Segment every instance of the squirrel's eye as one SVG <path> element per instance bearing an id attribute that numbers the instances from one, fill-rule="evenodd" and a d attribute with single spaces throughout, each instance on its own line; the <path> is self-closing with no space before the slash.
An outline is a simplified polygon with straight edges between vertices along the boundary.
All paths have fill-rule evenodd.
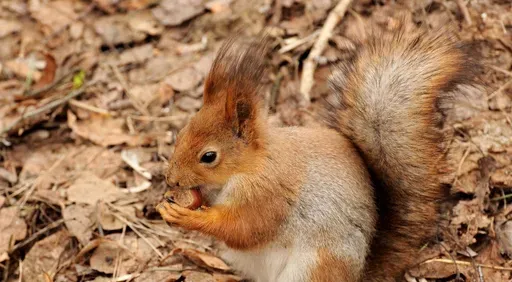
<path id="1" fill-rule="evenodd" d="M 217 156 L 217 153 L 213 151 L 210 151 L 203 154 L 200 160 L 203 163 L 211 163 L 215 161 Z"/>

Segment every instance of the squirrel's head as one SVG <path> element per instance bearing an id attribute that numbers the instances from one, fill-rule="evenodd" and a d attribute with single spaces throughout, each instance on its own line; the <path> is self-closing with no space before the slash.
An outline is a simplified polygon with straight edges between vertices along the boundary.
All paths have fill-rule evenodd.
<path id="1" fill-rule="evenodd" d="M 233 175 L 241 173 L 249 173 L 258 168 L 259 159 L 264 158 L 265 150 L 265 135 L 264 128 L 265 118 L 260 115 L 261 111 L 258 96 L 259 88 L 264 70 L 264 62 L 265 52 L 268 40 L 261 40 L 256 43 L 230 39 L 222 45 L 205 82 L 203 98 L 203 107 L 178 134 L 174 152 L 169 162 L 166 178 L 169 186 L 184 189 L 196 188 L 215 189 L 221 189 Z"/>

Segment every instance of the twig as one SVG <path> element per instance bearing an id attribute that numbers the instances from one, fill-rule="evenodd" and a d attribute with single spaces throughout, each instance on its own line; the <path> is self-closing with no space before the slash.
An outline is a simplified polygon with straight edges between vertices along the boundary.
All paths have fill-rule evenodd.
<path id="1" fill-rule="evenodd" d="M 512 84 L 512 79 L 511 79 L 502 85 L 496 90 L 487 97 L 487 100 L 490 100 L 499 94 L 503 92 L 502 91 Z"/>
<path id="2" fill-rule="evenodd" d="M 506 194 L 504 195 L 499 197 L 493 198 L 492 197 L 491 201 L 498 201 L 507 199 L 512 198 L 512 194 Z"/>
<path id="3" fill-rule="evenodd" d="M 282 5 L 281 0 L 275 0 L 274 3 L 274 12 L 272 17 L 270 21 L 273 25 L 277 25 L 280 21 L 282 16 Z"/>
<path id="4" fill-rule="evenodd" d="M 494 70 L 505 74 L 512 77 L 512 72 L 506 70 L 498 67 L 497 66 L 489 65 L 488 67 Z"/>
<path id="5" fill-rule="evenodd" d="M 457 260 L 445 259 L 437 258 L 439 259 L 431 259 L 424 262 L 422 264 L 437 262 L 451 264 L 467 266 L 473 265 L 469 262 Z M 483 268 L 491 269 L 495 270 L 504 271 L 512 271 L 512 267 L 505 267 L 489 265 L 481 264 L 477 263 L 476 266 Z"/>
<path id="6" fill-rule="evenodd" d="M 301 80 L 300 93 L 302 94 L 305 106 L 308 106 L 310 102 L 310 92 L 314 82 L 314 74 L 317 64 L 317 60 L 321 55 L 326 46 L 334 28 L 343 17 L 351 1 L 352 0 L 340 0 L 334 9 L 330 12 L 318 38 L 304 63 L 304 66 Z"/>
<path id="7" fill-rule="evenodd" d="M 42 234 L 48 231 L 57 227 L 66 221 L 64 219 L 60 219 L 57 221 L 53 222 L 42 229 L 33 234 L 31 237 L 15 245 L 14 246 L 10 252 L 12 253 L 13 252 L 16 250 L 25 246 L 36 239 Z"/>
<path id="8" fill-rule="evenodd" d="M 127 95 L 130 100 L 131 103 L 134 107 L 137 110 L 141 113 L 145 115 L 150 115 L 147 109 L 142 106 L 138 101 L 131 91 L 126 80 L 121 73 L 119 69 L 116 65 L 112 64 L 108 65 L 110 66 L 116 77 L 126 92 Z"/>
<path id="9" fill-rule="evenodd" d="M 135 120 L 150 122 L 171 122 L 180 121 L 182 118 L 183 117 L 175 116 L 158 117 L 148 116 L 135 116 L 133 115 L 129 117 Z"/>
<path id="10" fill-rule="evenodd" d="M 459 9 L 463 15 L 464 18 L 467 24 L 470 25 L 472 24 L 472 21 L 469 12 L 465 3 L 464 4 L 464 0 L 456 0 L 456 2 L 458 6 Z"/>
<path id="11" fill-rule="evenodd" d="M 317 30 L 307 36 L 303 38 L 299 39 L 293 38 L 296 40 L 294 40 L 290 43 L 284 46 L 278 50 L 278 53 L 283 54 L 292 50 L 296 48 L 317 38 L 317 37 L 320 33 L 320 30 Z"/>
<path id="12" fill-rule="evenodd" d="M 33 90 L 26 91 L 24 95 L 18 98 L 22 100 L 30 98 L 35 98 L 39 96 L 41 94 L 53 88 L 59 84 L 63 80 L 76 72 L 80 70 L 80 68 L 74 68 L 67 72 L 68 73 L 62 75 L 57 78 L 52 82 L 49 84 L 37 89 Z"/>
<path id="13" fill-rule="evenodd" d="M 162 253 L 151 243 L 148 238 L 144 236 L 127 220 L 123 217 L 119 215 L 116 213 L 112 213 L 117 219 L 124 223 L 129 227 L 142 239 L 146 242 L 159 257 L 162 258 L 164 257 Z"/>
<path id="14" fill-rule="evenodd" d="M 113 114 L 107 110 L 93 106 L 83 102 L 73 99 L 69 102 L 70 104 L 88 111 L 96 113 L 107 116 L 111 116 Z"/>
<path id="15" fill-rule="evenodd" d="M 84 93 L 86 88 L 97 82 L 92 81 L 87 83 L 80 88 L 76 90 L 72 91 L 64 97 L 53 101 L 39 108 L 24 114 L 19 118 L 14 121 L 0 132 L 0 135 L 7 133 L 13 129 L 16 125 L 24 120 L 53 109 Z"/>

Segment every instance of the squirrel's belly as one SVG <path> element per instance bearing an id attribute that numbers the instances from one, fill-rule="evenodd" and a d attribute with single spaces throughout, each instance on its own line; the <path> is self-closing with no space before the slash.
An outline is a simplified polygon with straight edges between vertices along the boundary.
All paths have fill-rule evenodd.
<path id="1" fill-rule="evenodd" d="M 295 244 L 287 249 L 281 246 L 271 245 L 256 250 L 244 251 L 227 248 L 221 252 L 221 257 L 233 266 L 233 268 L 238 271 L 257 282 L 297 282 L 308 281 L 310 271 L 316 263 L 317 259 L 317 255 L 315 250 L 305 248 L 305 247 L 300 248 Z"/>

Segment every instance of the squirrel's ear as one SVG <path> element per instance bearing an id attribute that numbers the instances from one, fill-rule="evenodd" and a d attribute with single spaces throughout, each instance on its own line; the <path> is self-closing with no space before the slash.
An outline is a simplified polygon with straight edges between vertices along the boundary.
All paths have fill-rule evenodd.
<path id="1" fill-rule="evenodd" d="M 214 62 L 205 83 L 204 94 L 203 98 L 205 106 L 214 105 L 220 103 L 225 103 L 225 116 L 228 122 L 232 124 L 234 132 L 241 138 L 248 139 L 254 137 L 255 132 L 256 120 L 258 116 L 259 104 L 258 94 L 264 71 L 264 64 L 267 48 L 270 41 L 268 37 L 260 37 L 256 40 L 243 40 L 240 38 L 230 38 L 222 45 Z"/>

